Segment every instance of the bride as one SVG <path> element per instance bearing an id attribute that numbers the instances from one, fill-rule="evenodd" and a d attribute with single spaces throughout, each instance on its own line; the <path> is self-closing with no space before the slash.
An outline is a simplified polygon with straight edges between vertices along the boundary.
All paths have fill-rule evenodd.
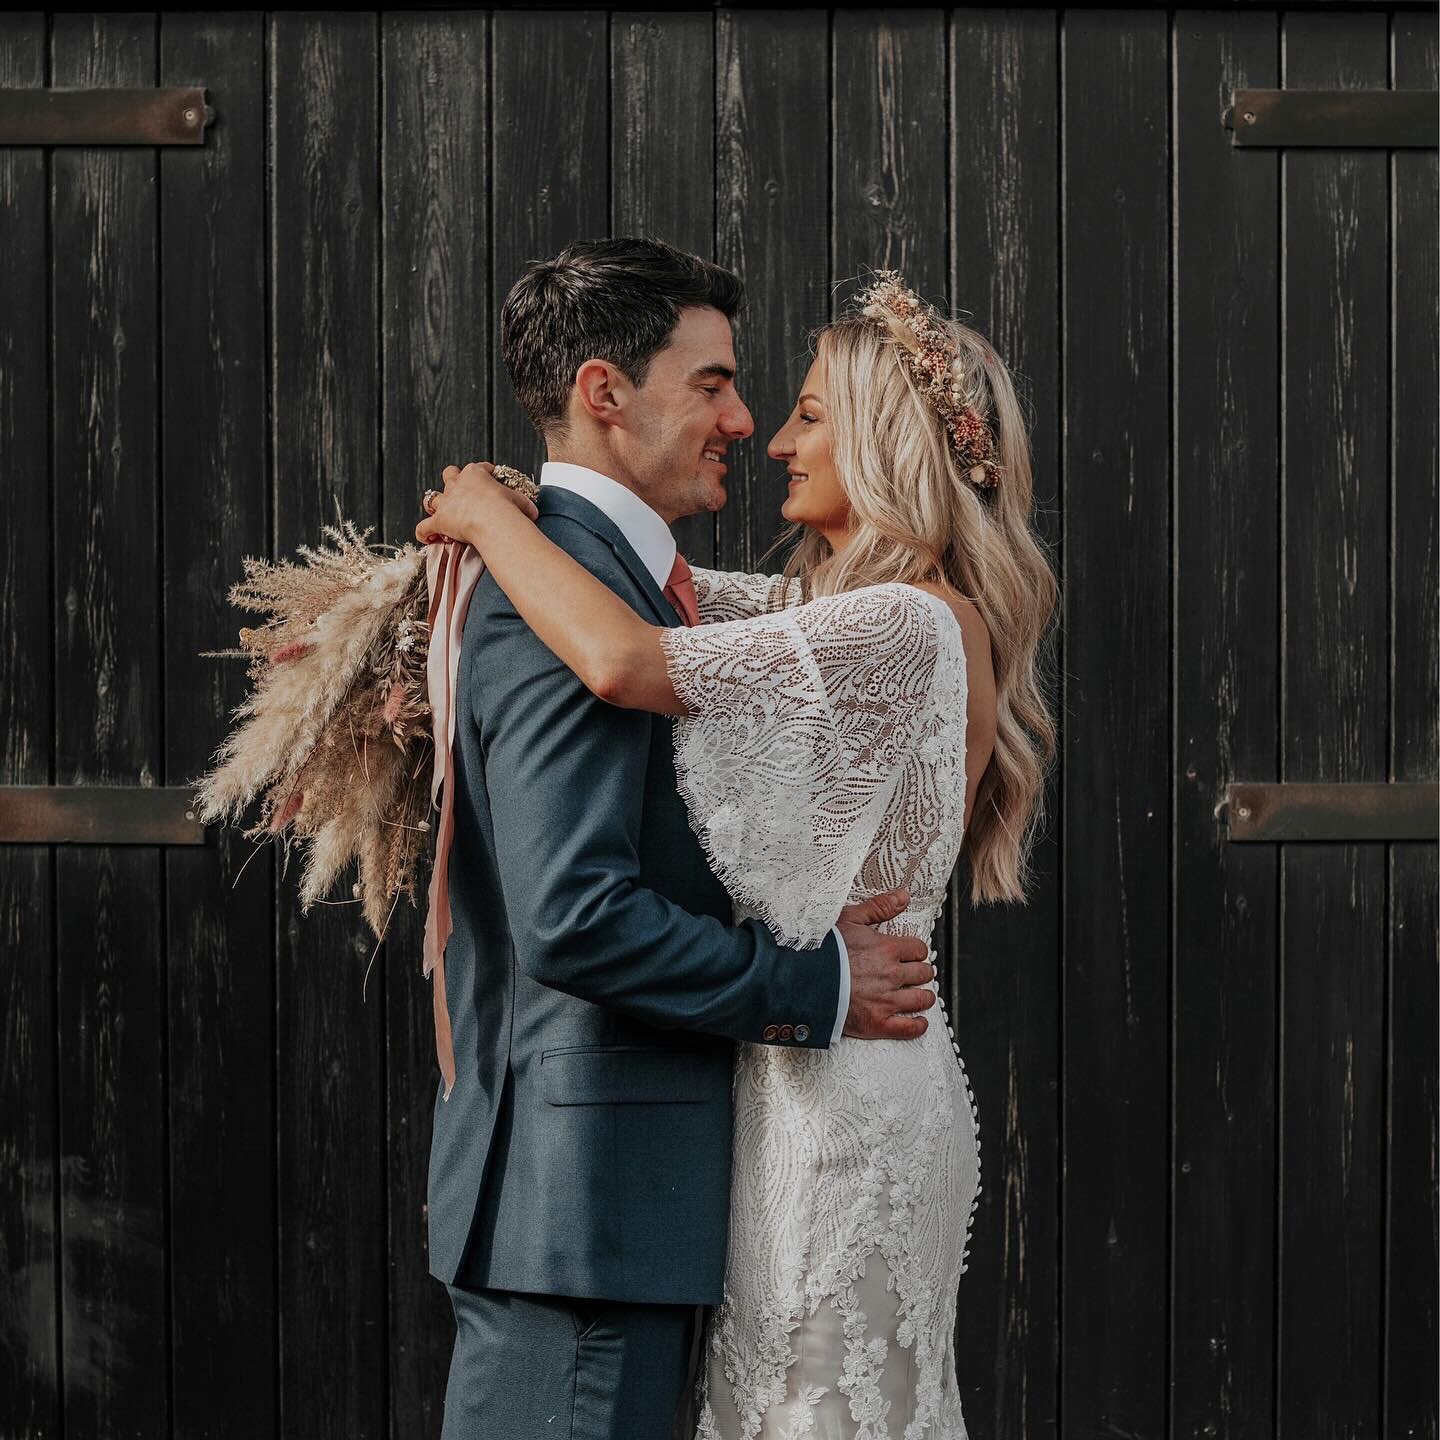
<path id="1" fill-rule="evenodd" d="M 926 939 L 932 935 L 964 840 L 975 902 L 1022 899 L 1055 729 L 1039 671 L 1040 642 L 1055 605 L 1055 582 L 1031 523 L 1031 475 L 1026 431 L 1007 368 L 979 333 L 938 313 L 886 271 L 845 318 L 821 330 L 800 397 L 767 452 L 789 470 L 782 516 L 804 535 L 781 576 L 693 571 L 698 626 L 652 626 L 529 523 L 535 506 L 492 478 L 487 465 L 453 468 L 416 538 L 467 540 L 536 635 L 604 701 L 672 716 L 679 789 L 710 863 L 742 913 L 760 918 L 784 944 L 816 945 L 843 905 L 902 888 L 910 903 L 881 928 Z M 954 1346 L 956 1304 L 981 1177 L 975 1106 L 949 1024 L 910 1040 L 837 1043 L 826 1050 L 740 1045 L 735 1080 L 733 1184 L 724 1301 L 709 1317 L 698 1383 L 696 1440 L 965 1439 Z"/>

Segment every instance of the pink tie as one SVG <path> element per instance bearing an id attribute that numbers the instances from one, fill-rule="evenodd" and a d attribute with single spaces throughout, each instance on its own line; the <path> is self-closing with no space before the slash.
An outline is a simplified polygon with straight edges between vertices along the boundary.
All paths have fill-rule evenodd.
<path id="1" fill-rule="evenodd" d="M 663 592 L 682 616 L 687 626 L 695 626 L 700 623 L 697 598 L 690 566 L 678 551 Z"/>
<path id="2" fill-rule="evenodd" d="M 454 792 L 452 754 L 456 727 L 456 683 L 466 615 L 474 588 L 484 570 L 479 552 L 458 541 L 429 543 L 425 557 L 429 604 L 428 614 L 430 630 L 427 658 L 427 686 L 432 715 L 434 758 L 431 792 L 431 811 L 443 783 L 444 788 L 429 894 L 423 948 L 423 975 L 433 975 L 432 1001 L 436 1033 L 437 1058 L 445 1084 L 444 1099 L 448 1101 L 457 1077 L 445 987 L 444 952 L 452 927 L 448 888 L 448 862 L 454 831 Z"/>

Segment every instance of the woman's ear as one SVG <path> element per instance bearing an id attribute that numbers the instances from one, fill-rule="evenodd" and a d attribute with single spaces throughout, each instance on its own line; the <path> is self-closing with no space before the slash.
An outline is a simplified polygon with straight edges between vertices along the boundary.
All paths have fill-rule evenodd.
<path id="1" fill-rule="evenodd" d="M 576 372 L 575 387 L 579 403 L 591 418 L 602 424 L 613 424 L 617 422 L 631 388 L 627 379 L 616 367 L 602 360 L 591 359 L 584 362 Z"/>

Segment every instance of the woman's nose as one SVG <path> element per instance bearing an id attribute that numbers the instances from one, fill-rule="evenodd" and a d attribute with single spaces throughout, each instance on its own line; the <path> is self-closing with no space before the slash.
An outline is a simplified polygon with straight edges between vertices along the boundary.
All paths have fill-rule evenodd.
<path id="1" fill-rule="evenodd" d="M 773 436 L 767 447 L 767 455 L 774 460 L 782 460 L 794 453 L 793 446 L 788 444 L 785 440 L 785 431 L 782 429 Z"/>

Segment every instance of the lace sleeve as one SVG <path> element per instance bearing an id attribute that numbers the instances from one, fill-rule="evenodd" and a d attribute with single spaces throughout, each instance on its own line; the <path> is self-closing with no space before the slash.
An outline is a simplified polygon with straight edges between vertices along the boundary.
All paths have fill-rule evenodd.
<path id="1" fill-rule="evenodd" d="M 801 592 L 799 577 L 710 570 L 697 567 L 692 570 L 701 622 L 705 624 L 718 623 L 771 613 L 799 603 Z"/>
<path id="2" fill-rule="evenodd" d="M 712 869 L 736 902 L 758 915 L 784 944 L 813 949 L 833 925 L 869 852 L 903 768 L 929 718 L 939 645 L 938 599 L 905 584 L 885 584 L 818 599 L 773 614 L 660 632 L 672 684 L 691 713 L 676 720 L 674 741 L 680 793 Z"/>

